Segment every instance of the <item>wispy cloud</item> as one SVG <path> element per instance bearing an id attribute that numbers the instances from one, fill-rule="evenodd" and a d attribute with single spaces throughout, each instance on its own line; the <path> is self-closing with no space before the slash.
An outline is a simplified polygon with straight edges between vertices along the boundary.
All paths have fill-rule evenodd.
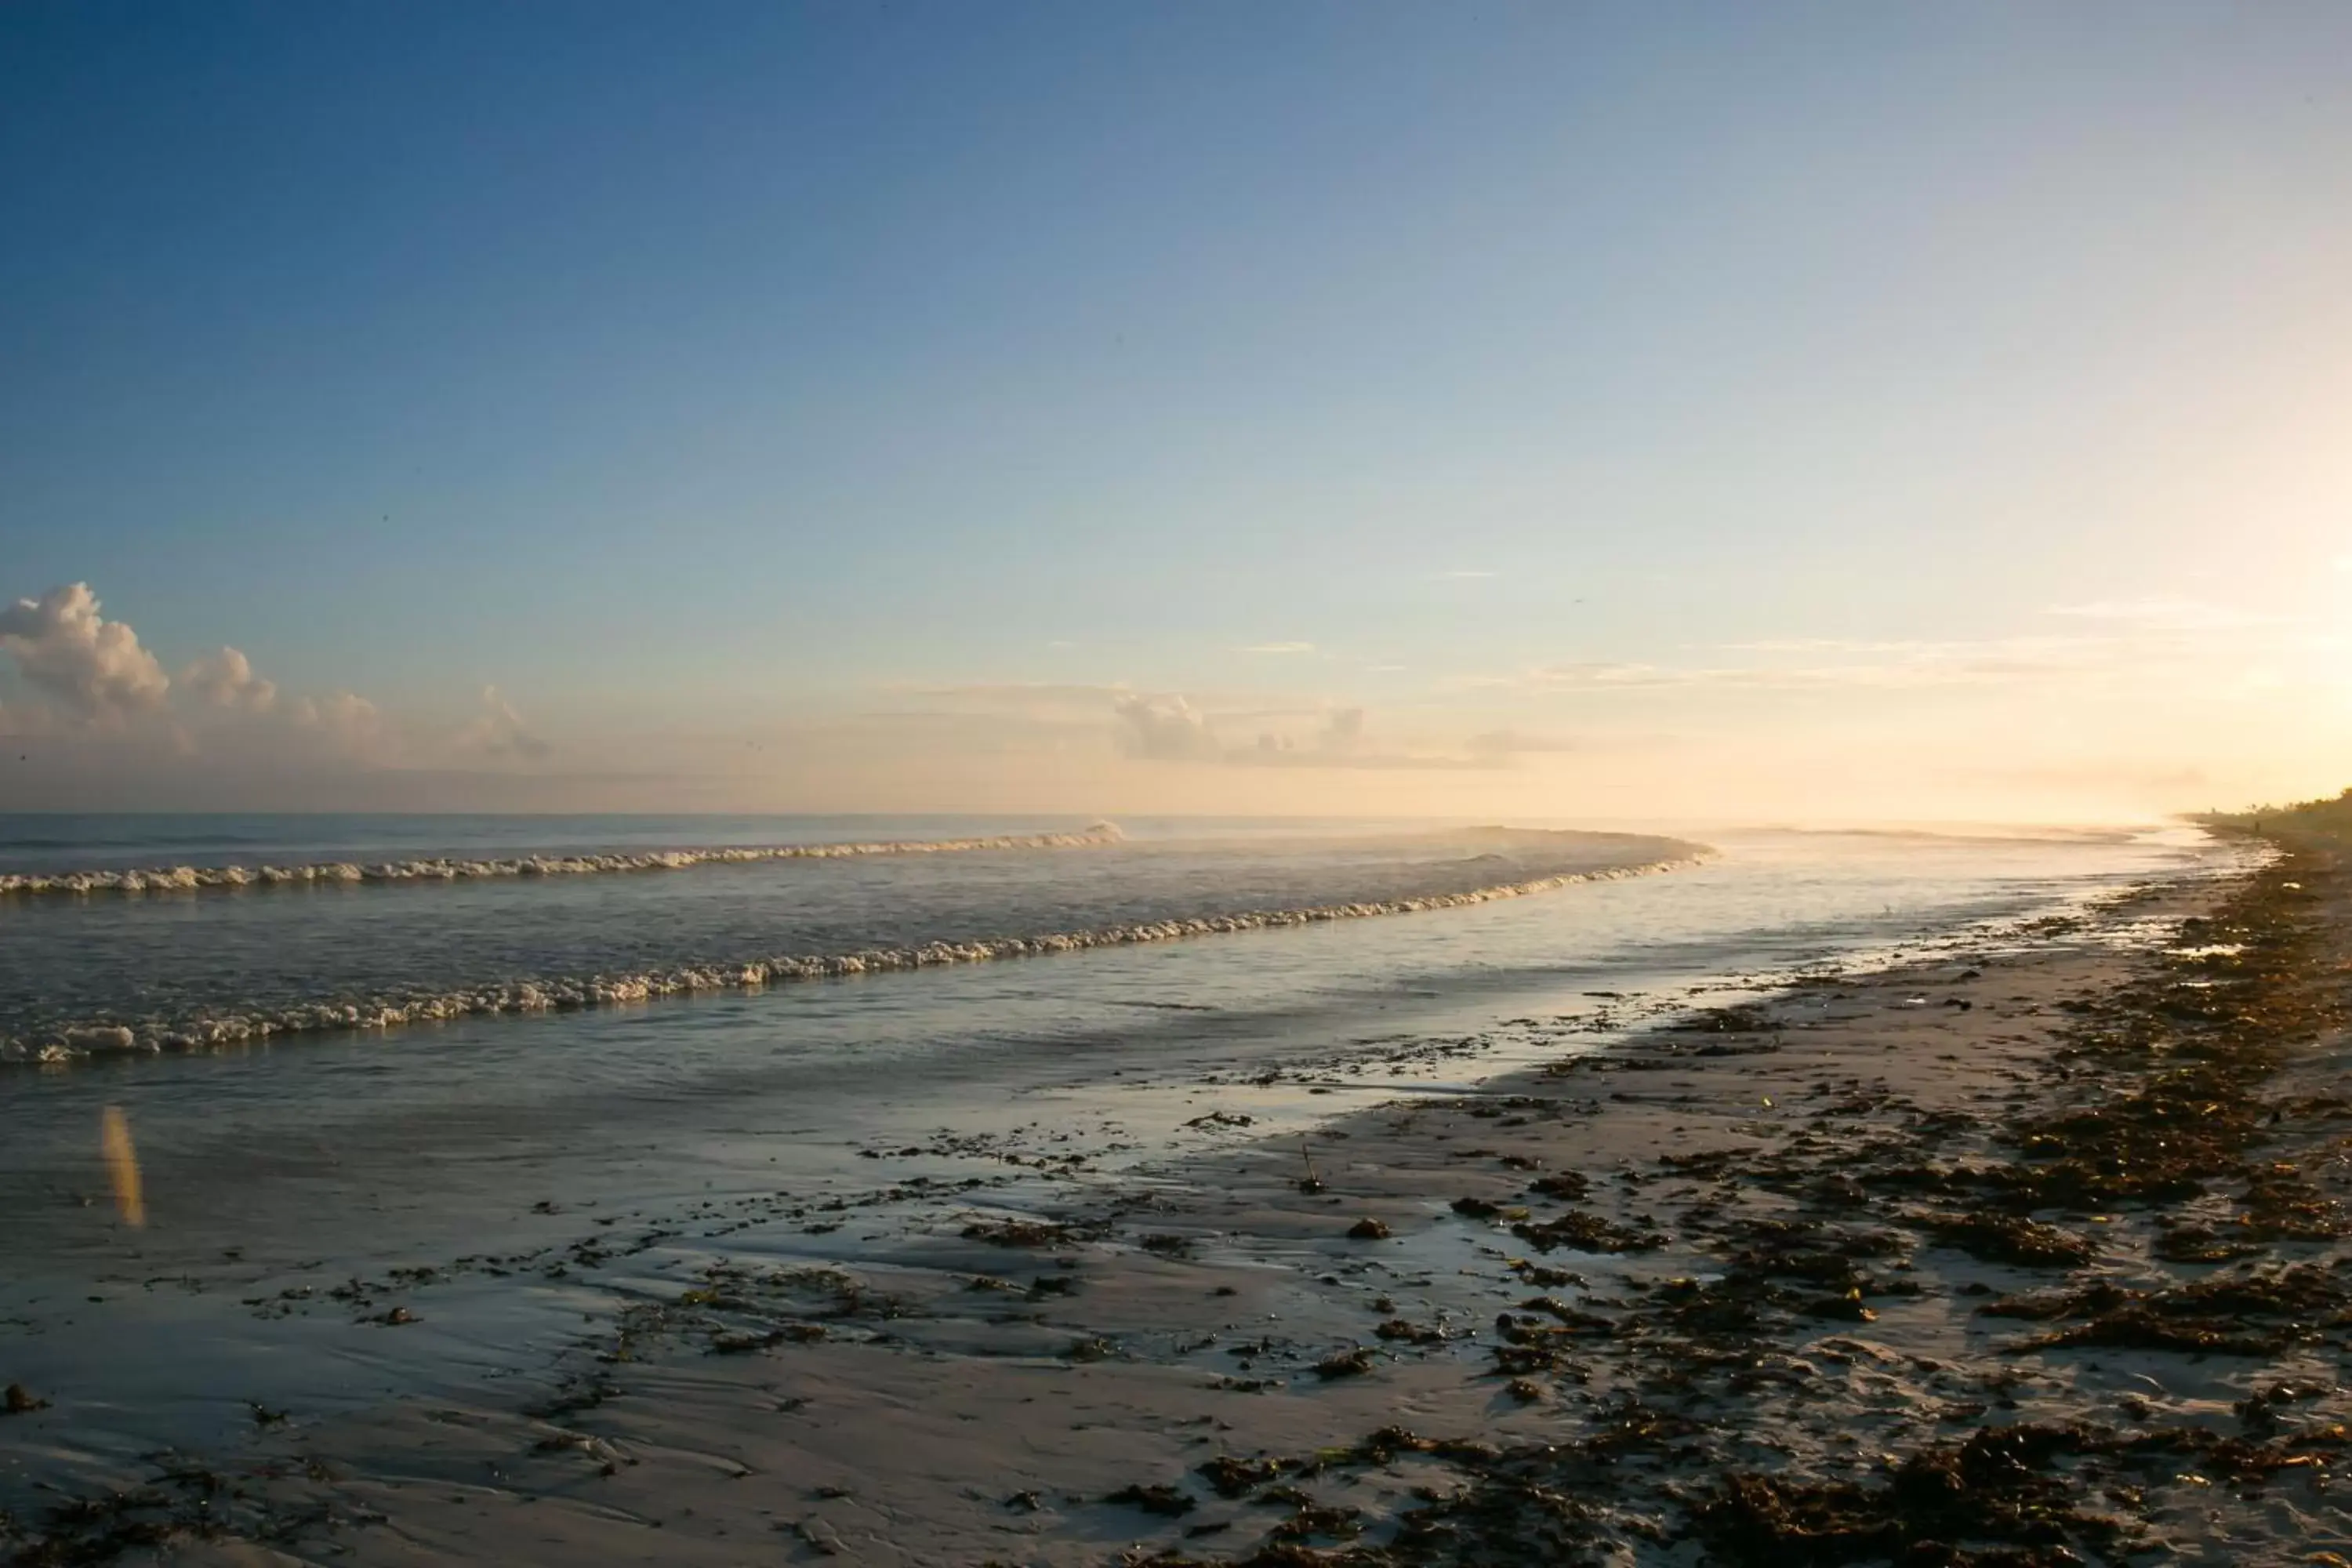
<path id="1" fill-rule="evenodd" d="M 1691 663 L 1612 659 L 1563 661 L 1464 682 L 1470 687 L 1537 691 L 1721 689 L 1762 692 L 1874 689 L 1894 690 L 2067 680 L 2113 682 L 2142 678 L 2217 679 L 2233 667 L 2216 653 L 2275 647 L 2278 632 L 2295 624 L 2279 617 L 2180 597 L 2145 597 L 2055 605 L 2045 612 L 2072 623 L 2067 630 L 1979 638 L 1853 638 L 1804 637 L 1759 639 L 1694 648 Z"/>
<path id="2" fill-rule="evenodd" d="M 1494 678 L 1480 684 L 1542 690 L 1618 690 L 1702 687 L 1738 687 L 1757 688 L 1813 686 L 1855 682 L 1863 679 L 1863 671 L 1830 671 L 1756 667 L 1676 667 L 1638 662 L 1592 660 L 1537 666 L 1517 675 Z"/>
<path id="3" fill-rule="evenodd" d="M 1305 641 L 1276 641 L 1240 647 L 1236 651 L 1256 655 L 1287 656 L 1310 654 L 1316 651 L 1316 644 Z"/>
<path id="4" fill-rule="evenodd" d="M 2050 606 L 2051 614 L 2085 620 L 2163 631 L 2200 632 L 2227 630 L 2281 624 L 2279 617 L 2191 599 L 2166 596 L 2147 596 L 2128 599 L 2108 600 Z"/>
<path id="5" fill-rule="evenodd" d="M 1515 677 L 1500 677 L 1486 684 L 1540 690 L 1613 690 L 1711 688 L 1787 691 L 1843 689 L 1903 689 L 1986 684 L 2083 669 L 2084 661 L 2055 647 L 1986 644 L 1889 649 L 1877 658 L 1794 665 L 1774 664 L 1676 666 L 1616 661 L 1587 661 L 1536 667 Z M 1795 648 L 1783 645 L 1755 651 L 1794 652 Z"/>
<path id="6" fill-rule="evenodd" d="M 1357 768 L 1405 768 L 1470 765 L 1469 756 L 1421 753 L 1376 742 L 1362 707 L 1303 698 L 1266 700 L 1261 694 L 1148 691 L 1127 686 L 1037 683 L 974 683 L 912 689 L 908 694 L 934 706 L 887 715 L 894 720 L 972 738 L 968 725 L 980 721 L 1002 726 L 1002 739 L 1057 747 L 1091 733 L 1119 754 L 1137 761 L 1248 766 L 1318 766 Z"/>
<path id="7" fill-rule="evenodd" d="M 349 762 L 377 764 L 392 762 L 398 747 L 383 715 L 373 701 L 348 691 L 338 691 L 323 697 L 300 697 L 289 706 L 288 713 L 295 728 L 320 738 L 331 752 Z"/>
<path id="8" fill-rule="evenodd" d="M 897 695 L 934 710 L 1001 715 L 1040 723 L 1101 723 L 1109 718 L 1121 701 L 1136 694 L 1133 688 L 1118 683 L 1099 684 L 1075 682 L 982 682 L 892 689 Z"/>
<path id="9" fill-rule="evenodd" d="M 529 731 L 514 707 L 492 686 L 485 686 L 480 692 L 477 714 L 453 737 L 457 750 L 533 760 L 543 759 L 552 749 L 548 742 Z"/>
<path id="10" fill-rule="evenodd" d="M 1636 662 L 1595 660 L 1538 666 L 1510 674 L 1468 678 L 1463 684 L 1475 689 L 1534 692 L 1606 691 L 1653 691 L 1699 689 L 1796 689 L 1842 685 L 1885 684 L 1884 672 L 1871 671 L 1775 668 L 1764 667 L 1681 667 Z"/>
<path id="11" fill-rule="evenodd" d="M 1229 742 L 1219 734 L 1213 719 L 1182 694 L 1138 695 L 1122 700 L 1117 710 L 1122 724 L 1121 749 L 1130 757 L 1144 760 L 1247 767 L 1323 768 L 1366 770 L 1445 770 L 1495 766 L 1493 756 L 1420 752 L 1381 744 L 1370 733 L 1365 710 L 1353 705 L 1323 710 L 1305 731 L 1262 729 L 1247 742 Z"/>
<path id="12" fill-rule="evenodd" d="M 1459 568 L 1442 571 L 1434 574 L 1438 580 L 1480 580 L 1495 578 L 1499 574 L 1494 570 Z"/>
<path id="13" fill-rule="evenodd" d="M 1474 735 L 1465 742 L 1465 750 L 1474 756 L 1500 758 L 1511 755 L 1577 752 L 1587 749 L 1585 743 L 1570 738 L 1503 728 Z"/>
<path id="14" fill-rule="evenodd" d="M 950 684 L 916 684 L 885 689 L 917 697 L 983 706 L 999 705 L 1024 705 L 1039 700 L 1087 702 L 1106 707 L 1134 689 L 1122 683 L 994 681 L 973 681 Z"/>

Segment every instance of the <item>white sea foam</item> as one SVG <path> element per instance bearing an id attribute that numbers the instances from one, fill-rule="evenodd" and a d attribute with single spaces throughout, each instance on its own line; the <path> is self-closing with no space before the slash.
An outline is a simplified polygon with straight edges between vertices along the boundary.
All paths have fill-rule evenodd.
<path id="1" fill-rule="evenodd" d="M 830 955 L 782 955 L 743 962 L 693 963 L 635 973 L 555 977 L 434 994 L 378 996 L 303 1004 L 254 1012 L 207 1013 L 173 1020 L 94 1020 L 0 1039 L 0 1062 L 62 1063 L 124 1052 L 202 1051 L 299 1035 L 394 1028 L 414 1024 L 604 1008 L 686 994 L 756 990 L 774 984 L 1045 955 L 1476 905 L 1588 883 L 1623 879 L 1691 866 L 1709 858 L 1709 852 L 1692 845 L 1685 855 L 1638 864 L 1562 873 L 1476 889 L 1381 900 L 1172 919 L 1066 932 L 876 949 Z"/>
<path id="2" fill-rule="evenodd" d="M 1118 826 L 1105 821 L 1079 832 L 940 839 L 730 847 L 480 859 L 430 858 L 372 864 L 341 861 L 278 866 L 178 867 L 42 873 L 0 873 L 0 896 L 124 894 L 301 886 L 405 883 L 676 870 L 708 865 L 738 865 L 772 861 L 1007 850 L 1089 848 L 1124 841 Z"/>

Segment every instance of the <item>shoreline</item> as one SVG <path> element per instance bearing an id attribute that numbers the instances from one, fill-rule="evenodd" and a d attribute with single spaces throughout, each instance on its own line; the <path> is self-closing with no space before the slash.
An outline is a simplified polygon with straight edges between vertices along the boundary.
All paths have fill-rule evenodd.
<path id="1" fill-rule="evenodd" d="M 2179 962 L 2078 943 L 2053 921 L 2041 953 L 1968 956 L 1800 986 L 1485 1087 L 1348 1113 L 1300 1150 L 1246 1147 L 1192 1158 L 1186 1183 L 1156 1181 L 1047 1216 L 949 1201 L 867 1268 L 803 1265 L 782 1244 L 721 1258 L 671 1300 L 639 1300 L 534 1410 L 425 1403 L 264 1435 L 237 1473 L 191 1471 L 20 1550 L 79 1562 L 175 1531 L 173 1561 L 419 1561 L 459 1550 L 520 1561 L 782 1561 L 1401 1563 L 1499 1561 L 1824 1561 L 1837 1519 L 1899 1545 L 1882 1498 L 1914 1459 L 1967 1483 L 1970 1431 L 2032 1427 L 2031 1516 L 1983 1549 L 2031 1552 L 2182 1529 L 2159 1500 L 2110 1529 L 2048 1467 L 2207 1452 L 2156 1418 L 2218 1432 L 2237 1418 L 2205 1384 L 2173 1390 L 2159 1350 L 2015 1349 L 2070 1310 L 2033 1288 L 2146 1277 L 2152 1259 L 2116 1244 L 2134 1217 L 1987 1219 L 1970 1173 L 1993 1169 L 2000 1132 L 2084 1080 L 2072 1062 L 2085 1013 Z M 2163 892 L 2090 921 L 2167 920 L 2290 878 L 2279 870 Z M 2327 1448 L 2273 1437 L 2282 1475 L 2321 1473 Z M 2254 1402 L 2273 1424 L 2334 1413 L 2326 1398 Z M 2282 1342 L 2279 1378 L 2306 1375 L 2308 1349 Z M 1974 1309 L 2008 1300 L 2053 1316 L 1988 1319 Z M 185 1533 L 199 1501 L 223 1534 L 208 1542 Z M 1948 1562 L 2056 1562 L 1953 1548 Z M 2246 1367 L 2231 1363 L 2218 1386 L 2252 1399 Z M 2126 1437 L 2049 1438 L 2097 1419 Z"/>

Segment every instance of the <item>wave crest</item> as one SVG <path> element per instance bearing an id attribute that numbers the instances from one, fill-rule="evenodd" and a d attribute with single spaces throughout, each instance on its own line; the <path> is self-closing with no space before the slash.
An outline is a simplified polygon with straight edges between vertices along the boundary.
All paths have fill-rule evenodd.
<path id="1" fill-rule="evenodd" d="M 122 1052 L 201 1051 L 292 1036 L 375 1029 L 478 1017 L 581 1011 L 695 994 L 756 991 L 768 985 L 1136 945 L 1199 937 L 1473 906 L 1587 883 L 1619 880 L 1693 866 L 1710 857 L 1692 846 L 1693 852 L 1651 862 L 1561 873 L 1472 889 L 1372 901 L 1180 918 L 1065 932 L 877 949 L 831 955 L 783 955 L 744 962 L 694 963 L 630 974 L 554 977 L 440 993 L 302 1004 L 254 1013 L 204 1014 L 179 1020 L 126 1023 L 108 1018 L 55 1026 L 25 1037 L 0 1037 L 0 1062 L 62 1063 Z"/>
<path id="2" fill-rule="evenodd" d="M 121 894 L 331 885 L 384 884 L 678 870 L 707 865 L 739 865 L 771 861 L 1006 850 L 1102 847 L 1125 841 L 1115 824 L 1101 822 L 1077 832 L 943 839 L 704 847 L 562 856 L 532 856 L 481 859 L 426 858 L 368 865 L 346 861 L 274 866 L 176 867 L 45 873 L 0 873 L 0 896 Z"/>

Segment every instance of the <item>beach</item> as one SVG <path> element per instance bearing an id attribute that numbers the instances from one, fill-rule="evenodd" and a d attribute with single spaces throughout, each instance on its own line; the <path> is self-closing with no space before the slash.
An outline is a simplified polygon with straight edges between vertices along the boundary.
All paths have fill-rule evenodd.
<path id="1" fill-rule="evenodd" d="M 0 344 L 0 1568 L 2139 1568 L 2159 1563 L 2352 1568 L 2352 788 L 2350 4 L 1756 5 L 720 4 L 91 5 L 0 3 L 0 157 L 9 194 Z"/>
<path id="2" fill-rule="evenodd" d="M 1958 930 L 1889 967 L 1823 974 L 1723 1005 L 1689 996 L 1645 1027 L 1611 995 L 1519 1027 L 1540 1043 L 1522 1068 L 1462 1093 L 1429 1087 L 1266 1135 L 1263 1086 L 1204 1074 L 1184 1158 L 1084 1180 L 1100 1138 L 1041 1123 L 951 1152 L 982 1177 L 941 1178 L 936 1145 L 866 1149 L 874 1182 L 826 1202 L 739 1199 L 692 1211 L 697 1247 L 611 1224 L 551 1264 L 586 1279 L 630 1250 L 666 1247 L 677 1259 L 547 1366 L 500 1385 L 303 1420 L 258 1405 L 238 1453 L 166 1463 L 141 1486 L 16 1528 L 25 1561 L 89 1561 L 168 1539 L 172 1561 L 871 1562 L 875 1563 L 2070 1562 L 2150 1550 L 2198 1561 L 2301 1561 L 2352 1543 L 2326 1486 L 2346 1433 L 2332 1369 L 2341 1331 L 2334 1036 L 2345 894 L 2331 854 L 2309 849 L 2263 870 L 2152 879 L 2065 913 Z M 382 1335 L 424 1334 L 467 1293 L 549 1273 L 546 1256 L 351 1281 L 335 1312 Z M 1465 1045 L 1430 1035 L 1387 1043 L 1399 1069 Z M 1340 1075 L 1291 1068 L 1309 1100 Z"/>

